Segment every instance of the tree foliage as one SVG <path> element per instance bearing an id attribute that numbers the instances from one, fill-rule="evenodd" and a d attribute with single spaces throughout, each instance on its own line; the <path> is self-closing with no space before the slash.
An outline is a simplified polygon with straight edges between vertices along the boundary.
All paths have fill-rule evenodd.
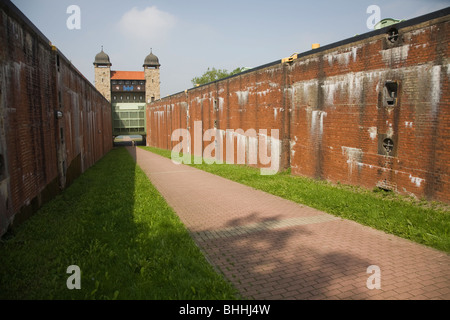
<path id="1" fill-rule="evenodd" d="M 198 85 L 202 85 L 211 82 L 228 77 L 241 72 L 245 69 L 243 68 L 237 68 L 234 70 L 230 72 L 224 69 L 208 68 L 206 72 L 201 76 L 197 77 L 194 77 L 191 81 L 194 86 Z"/>

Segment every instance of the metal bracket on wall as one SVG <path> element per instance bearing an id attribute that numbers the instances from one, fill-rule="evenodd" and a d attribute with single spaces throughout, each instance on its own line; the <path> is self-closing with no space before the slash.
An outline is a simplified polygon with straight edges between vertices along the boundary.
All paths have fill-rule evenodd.
<path id="1" fill-rule="evenodd" d="M 295 53 L 290 56 L 282 59 L 282 63 L 292 63 L 293 61 L 294 60 L 298 58 L 298 53 Z"/>

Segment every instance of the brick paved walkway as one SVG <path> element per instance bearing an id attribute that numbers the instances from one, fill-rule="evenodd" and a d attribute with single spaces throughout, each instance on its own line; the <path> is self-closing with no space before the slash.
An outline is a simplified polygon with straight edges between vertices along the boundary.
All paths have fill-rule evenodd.
<path id="1" fill-rule="evenodd" d="M 250 299 L 444 299 L 450 299 L 450 255 L 374 229 L 318 211 L 185 165 L 175 165 L 170 160 L 138 148 L 128 148 L 131 154 L 169 204 L 174 209 L 210 262 L 223 273 L 240 291 L 243 296 Z M 366 271 L 371 264 L 380 267 L 380 289 L 368 289 L 367 280 L 372 274 Z"/>

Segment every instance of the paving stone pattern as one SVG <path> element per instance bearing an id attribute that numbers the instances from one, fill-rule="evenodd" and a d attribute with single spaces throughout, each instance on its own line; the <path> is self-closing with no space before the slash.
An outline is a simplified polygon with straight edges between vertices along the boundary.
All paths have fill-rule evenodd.
<path id="1" fill-rule="evenodd" d="M 174 164 L 171 160 L 138 148 L 128 148 L 131 154 L 169 204 L 174 209 L 212 265 L 236 286 L 244 298 L 252 299 L 296 300 L 305 299 L 375 299 L 404 300 L 408 299 L 433 300 L 450 299 L 450 255 L 440 251 L 361 225 L 355 222 L 339 218 L 309 207 L 295 203 L 185 165 Z M 379 266 L 380 289 L 369 289 L 374 273 L 368 272 L 368 266 Z"/>

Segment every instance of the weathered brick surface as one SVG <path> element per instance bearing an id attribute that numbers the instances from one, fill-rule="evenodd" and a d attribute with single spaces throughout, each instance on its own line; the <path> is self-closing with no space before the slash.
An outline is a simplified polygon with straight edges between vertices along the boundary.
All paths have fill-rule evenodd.
<path id="1" fill-rule="evenodd" d="M 111 110 L 109 103 L 89 82 L 26 18 L 23 14 L 8 1 L 1 1 L 0 6 L 0 161 L 2 168 L 0 174 L 0 236 L 10 226 L 21 221 L 37 209 L 46 201 L 70 184 L 74 179 L 97 161 L 112 147 Z M 63 115 L 59 120 L 56 116 L 56 111 L 61 111 Z"/>
<path id="2" fill-rule="evenodd" d="M 404 193 L 410 193 L 446 201 L 450 200 L 448 166 L 450 155 L 446 146 L 449 137 L 448 70 L 448 45 L 449 25 L 448 16 L 433 23 L 424 23 L 399 30 L 400 43 L 384 49 L 385 36 L 381 35 L 325 51 L 293 63 L 291 72 L 294 101 L 291 119 L 291 138 L 295 144 L 291 151 L 292 172 L 329 180 L 362 185 L 367 187 L 382 186 Z M 397 81 L 399 86 L 397 104 L 393 107 L 383 107 L 383 89 L 386 81 Z M 395 142 L 395 153 L 392 158 L 378 153 L 378 145 L 383 134 Z"/>
<path id="3" fill-rule="evenodd" d="M 235 76 L 179 93 L 149 104 L 147 108 L 147 145 L 171 149 L 179 142 L 170 141 L 172 131 L 181 127 L 191 131 L 190 152 L 193 153 L 194 121 L 202 121 L 203 132 L 216 127 L 222 135 L 229 129 L 256 129 L 279 130 L 280 168 L 292 168 L 292 174 L 373 188 L 377 186 L 398 192 L 446 202 L 450 201 L 450 187 L 449 166 L 450 160 L 449 51 L 450 15 L 447 9 L 411 21 L 398 24 L 398 40 L 392 43 L 387 40 L 387 29 L 376 31 L 302 54 L 291 62 L 278 61 Z M 397 85 L 397 101 L 391 106 L 386 104 L 385 87 L 392 82 Z M 383 141 L 390 138 L 394 148 L 388 156 L 384 151 Z M 234 151 L 229 160 L 237 161 L 237 137 L 234 142 Z M 211 142 L 203 142 L 202 152 Z M 257 165 L 263 167 L 259 160 Z"/>

